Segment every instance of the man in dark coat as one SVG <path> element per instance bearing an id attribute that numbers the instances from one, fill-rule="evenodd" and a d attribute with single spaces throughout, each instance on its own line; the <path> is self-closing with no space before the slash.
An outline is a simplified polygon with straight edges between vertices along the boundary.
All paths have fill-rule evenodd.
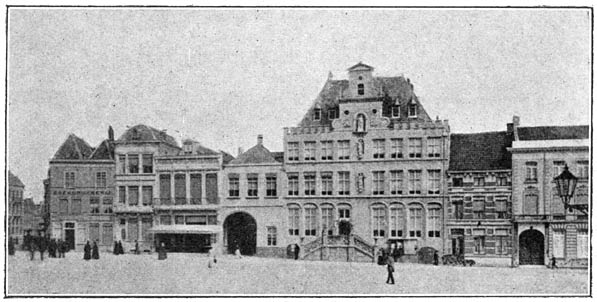
<path id="1" fill-rule="evenodd" d="M 386 283 L 391 284 L 395 284 L 395 281 L 393 276 L 394 268 L 394 262 L 393 257 L 389 256 L 385 258 L 387 259 L 386 260 L 388 275 L 386 282 Z"/>
<path id="2" fill-rule="evenodd" d="M 39 241 L 38 248 L 39 246 L 40 258 L 42 262 L 43 260 L 44 254 L 47 249 L 48 245 L 48 241 L 46 237 L 43 234 L 39 236 Z"/>
<path id="3" fill-rule="evenodd" d="M 116 241 L 114 241 L 113 253 L 114 255 L 118 255 L 119 254 L 118 251 L 119 253 L 118 248 L 118 242 Z"/>
<path id="4" fill-rule="evenodd" d="M 57 256 L 58 258 L 62 258 L 64 257 L 63 244 L 62 239 L 58 239 L 56 242 L 56 246 Z"/>
<path id="5" fill-rule="evenodd" d="M 35 251 L 37 248 L 37 237 L 31 236 L 28 241 L 28 247 L 30 254 L 30 259 L 34 261 L 34 257 Z"/>
<path id="6" fill-rule="evenodd" d="M 92 248 L 92 259 L 97 260 L 99 259 L 99 250 L 97 244 L 97 243 L 95 240 Z"/>
<path id="7" fill-rule="evenodd" d="M 161 242 L 161 243 L 158 248 L 158 260 L 165 260 L 167 258 L 167 254 L 164 242 Z"/>
<path id="8" fill-rule="evenodd" d="M 84 247 L 84 260 L 90 260 L 91 258 L 91 247 L 89 243 L 89 241 L 87 241 L 86 245 Z"/>
<path id="9" fill-rule="evenodd" d="M 49 243 L 48 252 L 49 253 L 48 256 L 54 258 L 56 258 L 57 246 L 56 239 L 54 238 L 52 238 Z"/>
<path id="10" fill-rule="evenodd" d="M 300 253 L 300 248 L 298 244 L 295 244 L 294 253 L 294 259 L 297 260 L 298 260 Z"/>
<path id="11" fill-rule="evenodd" d="M 15 247 L 14 242 L 12 237 L 9 237 L 8 248 L 8 254 L 11 256 L 15 254 Z"/>
<path id="12" fill-rule="evenodd" d="M 435 266 L 437 266 L 439 263 L 439 258 L 438 253 L 436 250 L 434 253 L 433 259 L 434 259 L 433 261 Z"/>
<path id="13" fill-rule="evenodd" d="M 118 244 L 118 254 L 124 254 L 124 250 L 122 244 L 122 243 L 119 239 Z"/>

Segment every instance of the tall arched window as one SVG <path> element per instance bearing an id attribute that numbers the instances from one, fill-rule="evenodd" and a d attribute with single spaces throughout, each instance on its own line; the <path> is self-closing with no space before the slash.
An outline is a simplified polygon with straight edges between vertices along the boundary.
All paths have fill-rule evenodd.
<path id="1" fill-rule="evenodd" d="M 373 227 L 372 225 L 373 233 L 373 237 L 378 238 L 385 237 L 386 234 L 387 218 L 386 208 L 385 205 L 379 204 L 371 207 L 372 215 L 372 219 Z"/>
<path id="2" fill-rule="evenodd" d="M 399 204 L 392 204 L 390 207 L 390 227 L 389 225 L 390 233 L 390 237 L 404 237 L 405 221 L 405 209 L 403 205 Z"/>
<path id="3" fill-rule="evenodd" d="M 408 212 L 408 233 L 409 237 L 418 238 L 422 237 L 423 229 L 423 209 L 421 205 L 416 203 L 412 203 L 414 204 L 409 205 Z"/>
<path id="4" fill-rule="evenodd" d="M 441 206 L 438 204 L 430 204 L 427 213 L 427 225 L 428 237 L 440 238 L 441 233 Z"/>
<path id="5" fill-rule="evenodd" d="M 322 228 L 326 233 L 328 235 L 333 235 L 334 229 L 334 209 L 332 205 L 328 204 L 321 206 L 321 214 Z"/>
<path id="6" fill-rule="evenodd" d="M 316 206 L 312 204 L 309 204 L 304 206 L 305 228 L 305 236 L 317 236 L 317 210 Z"/>
<path id="7" fill-rule="evenodd" d="M 539 203 L 538 192 L 537 188 L 533 187 L 532 187 L 525 189 L 524 193 L 523 206 L 523 214 L 526 215 L 537 215 L 538 213 Z"/>
<path id="8" fill-rule="evenodd" d="M 364 83 L 363 85 L 362 83 L 357 85 L 357 91 L 358 95 L 364 95 L 365 91 Z"/>
<path id="9" fill-rule="evenodd" d="M 288 217 L 288 221 L 289 235 L 292 236 L 299 236 L 300 222 L 300 208 L 296 205 L 293 204 L 288 206 L 289 215 Z"/>

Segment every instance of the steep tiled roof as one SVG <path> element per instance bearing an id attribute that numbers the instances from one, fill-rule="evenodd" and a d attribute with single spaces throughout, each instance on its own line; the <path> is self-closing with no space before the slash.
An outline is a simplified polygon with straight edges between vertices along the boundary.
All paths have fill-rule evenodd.
<path id="1" fill-rule="evenodd" d="M 100 144 L 93 152 L 90 156 L 90 159 L 104 160 L 114 160 L 114 143 L 108 140 L 103 140 Z"/>
<path id="2" fill-rule="evenodd" d="M 93 152 L 93 148 L 86 142 L 82 139 L 71 133 L 55 154 L 53 158 L 55 160 L 80 160 L 87 159 Z"/>
<path id="3" fill-rule="evenodd" d="M 24 185 L 19 178 L 10 171 L 8 171 L 9 175 L 9 186 L 22 187 L 24 187 Z"/>
<path id="4" fill-rule="evenodd" d="M 223 163 L 223 164 L 227 164 L 235 158 L 230 154 L 224 151 L 220 151 L 222 150 L 219 151 L 222 153 L 223 159 L 222 157 Z"/>
<path id="5" fill-rule="evenodd" d="M 380 96 L 375 98 L 374 100 L 383 102 L 382 116 L 391 117 L 392 110 L 392 106 L 396 105 L 400 107 L 401 119 L 406 119 L 408 114 L 407 107 L 412 100 L 418 107 L 418 115 L 417 120 L 429 121 L 430 119 L 414 92 L 413 87 L 409 80 L 401 76 L 396 77 L 374 77 L 374 88 L 378 91 Z M 348 80 L 333 80 L 329 79 L 326 83 L 299 124 L 300 127 L 321 126 L 331 126 L 331 121 L 328 117 L 328 111 L 332 109 L 338 110 L 339 106 L 339 99 L 342 99 L 344 95 L 349 95 L 345 92 L 348 88 L 349 84 Z M 313 113 L 316 106 L 320 107 L 322 113 L 321 120 L 317 121 L 313 121 Z"/>
<path id="6" fill-rule="evenodd" d="M 271 152 L 274 157 L 275 160 L 282 163 L 284 162 L 284 152 Z"/>
<path id="7" fill-rule="evenodd" d="M 571 139 L 589 139 L 589 126 L 541 126 L 539 127 L 518 127 L 518 132 L 519 140 L 523 141 L 530 140 L 548 140 Z"/>
<path id="8" fill-rule="evenodd" d="M 270 163 L 278 163 L 275 158 L 273 154 L 266 148 L 262 144 L 258 144 L 245 152 L 239 155 L 237 158 L 230 161 L 229 164 L 233 165 L 238 164 L 247 164 Z"/>
<path id="9" fill-rule="evenodd" d="M 178 147 L 176 140 L 171 136 L 167 134 L 163 131 L 158 130 L 152 127 L 140 124 L 130 128 L 120 137 L 118 141 L 124 142 L 139 141 L 155 141 L 162 142 L 168 144 L 172 146 Z"/>
<path id="10" fill-rule="evenodd" d="M 449 170 L 454 171 L 498 170 L 501 169 L 511 169 L 511 155 L 507 148 L 512 146 L 512 135 L 504 131 L 502 132 L 493 132 L 462 134 L 452 134 L 450 137 L 450 157 Z"/>

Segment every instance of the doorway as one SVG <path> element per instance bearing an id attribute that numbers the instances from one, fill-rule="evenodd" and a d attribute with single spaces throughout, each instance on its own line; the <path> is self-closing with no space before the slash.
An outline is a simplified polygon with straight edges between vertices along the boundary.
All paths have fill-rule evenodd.
<path id="1" fill-rule="evenodd" d="M 242 212 L 238 212 L 227 217 L 224 222 L 224 230 L 227 242 L 227 252 L 233 254 L 238 246 L 242 255 L 254 255 L 256 252 L 256 237 L 257 225 L 255 219 L 249 214 Z"/>
<path id="2" fill-rule="evenodd" d="M 519 261 L 520 265 L 544 265 L 544 235 L 540 232 L 536 230 L 531 229 L 525 231 L 520 234 L 519 239 Z"/>

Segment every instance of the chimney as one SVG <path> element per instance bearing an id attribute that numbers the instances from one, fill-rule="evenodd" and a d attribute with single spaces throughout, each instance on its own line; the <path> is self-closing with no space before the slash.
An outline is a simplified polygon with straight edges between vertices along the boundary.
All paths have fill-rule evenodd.
<path id="1" fill-rule="evenodd" d="M 243 152 L 244 154 L 244 151 L 242 147 L 240 147 L 238 148 L 238 152 L 237 156 L 240 156 Z"/>
<path id="2" fill-rule="evenodd" d="M 264 135 L 260 134 L 257 136 L 257 144 L 259 145 L 263 145 L 263 136 Z"/>
<path id="3" fill-rule="evenodd" d="M 110 141 L 114 141 L 114 132 L 112 127 L 110 126 L 109 125 L 108 134 L 108 140 Z"/>
<path id="4" fill-rule="evenodd" d="M 513 140 L 517 141 L 518 140 L 519 140 L 517 128 L 520 126 L 520 117 L 518 116 L 513 116 L 513 118 L 512 123 L 507 123 L 507 133 L 513 136 Z"/>
<path id="5" fill-rule="evenodd" d="M 329 81 L 333 79 L 333 75 L 331 71 L 329 71 L 328 76 L 328 81 Z"/>

